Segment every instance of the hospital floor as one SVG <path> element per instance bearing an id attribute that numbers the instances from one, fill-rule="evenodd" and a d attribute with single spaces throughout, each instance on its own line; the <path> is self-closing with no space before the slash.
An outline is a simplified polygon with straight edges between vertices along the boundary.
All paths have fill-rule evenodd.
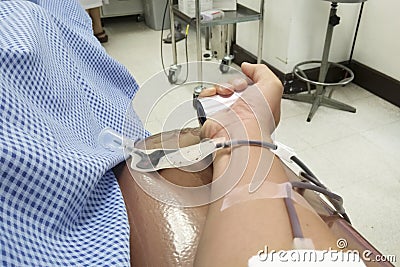
<path id="1" fill-rule="evenodd" d="M 320 107 L 310 123 L 305 122 L 310 108 L 309 104 L 286 100 L 282 100 L 282 114 L 281 121 L 276 131 L 275 139 L 295 149 L 298 155 L 330 189 L 344 198 L 344 205 L 356 229 L 385 255 L 396 255 L 398 260 L 400 256 L 400 207 L 400 109 L 397 107 L 354 84 L 338 89 L 333 93 L 333 98 L 354 106 L 357 110 L 356 114 Z M 106 51 L 117 60 L 126 66 L 141 86 L 145 86 L 148 79 L 162 70 L 160 55 L 160 31 L 155 31 L 147 27 L 144 22 L 137 22 L 132 16 L 121 19 L 106 20 L 105 28 L 109 36 L 109 42 L 104 44 Z M 195 32 L 190 32 L 189 37 L 189 61 L 196 60 L 195 41 Z M 156 134 L 160 129 L 161 113 L 158 118 L 146 124 L 150 131 Z M 164 56 L 167 67 L 172 63 L 171 46 L 164 44 Z M 178 42 L 178 61 L 184 63 L 184 41 Z M 191 92 L 180 95 L 183 101 L 190 100 Z M 164 101 L 162 109 L 166 110 L 171 109 L 171 103 Z"/>

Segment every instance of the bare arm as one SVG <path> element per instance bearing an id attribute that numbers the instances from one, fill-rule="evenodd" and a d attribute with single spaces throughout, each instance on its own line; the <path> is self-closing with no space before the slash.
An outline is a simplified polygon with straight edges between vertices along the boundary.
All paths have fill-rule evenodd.
<path id="1" fill-rule="evenodd" d="M 204 229 L 195 259 L 195 266 L 247 266 L 248 259 L 267 245 L 270 249 L 281 250 L 292 250 L 293 236 L 289 219 L 283 199 L 263 199 L 241 202 L 221 211 L 221 207 L 224 200 L 223 198 L 210 204 Z M 259 90 L 249 91 L 243 100 L 238 100 L 229 111 L 215 116 L 215 121 L 210 120 L 204 125 L 203 135 L 213 138 L 222 136 L 228 138 L 240 138 L 252 140 L 269 140 L 272 130 L 263 126 L 270 124 L 272 119 L 278 123 L 280 114 L 280 102 L 282 91 L 282 85 L 269 69 L 262 65 L 246 65 L 242 66 L 243 72 L 255 82 Z M 265 173 L 267 181 L 275 183 L 283 183 L 288 181 L 281 164 L 267 149 L 256 147 L 239 147 L 231 150 L 226 149 L 219 152 L 214 161 L 214 180 L 228 177 L 235 179 L 235 174 L 240 173 L 241 178 L 236 187 L 247 186 L 260 168 L 265 168 L 265 164 L 271 163 L 271 169 Z M 295 204 L 303 232 L 305 237 L 312 238 L 316 248 L 327 248 L 333 245 L 335 241 L 324 222 L 316 215 L 304 207 Z M 270 113 L 262 105 L 267 103 L 270 107 Z M 262 187 L 268 184 L 264 183 Z"/>

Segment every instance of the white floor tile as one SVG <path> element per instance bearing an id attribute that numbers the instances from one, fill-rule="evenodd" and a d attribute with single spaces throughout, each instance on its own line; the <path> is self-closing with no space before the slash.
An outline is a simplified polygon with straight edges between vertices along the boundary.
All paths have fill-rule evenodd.
<path id="1" fill-rule="evenodd" d="M 349 172 L 354 174 L 354 179 L 361 179 L 378 176 L 379 174 L 388 169 L 393 170 L 393 175 L 400 175 L 400 170 L 398 167 L 398 162 L 392 157 L 385 154 L 379 147 L 375 146 L 360 134 L 354 134 L 354 135 L 329 143 L 315 147 L 315 150 L 327 158 L 330 162 L 334 162 L 343 168 L 349 170 Z"/>
<path id="2" fill-rule="evenodd" d="M 386 124 L 400 120 L 400 110 L 399 108 L 380 98 L 373 95 L 354 101 L 354 105 L 357 109 L 356 116 L 345 116 L 349 114 L 343 114 L 339 117 L 345 124 L 354 129 L 360 131 L 372 129 L 379 127 Z"/>
<path id="3" fill-rule="evenodd" d="M 365 137 L 372 145 L 376 146 L 388 157 L 392 157 L 396 162 L 400 162 L 400 120 L 393 123 L 390 123 L 361 133 L 361 135 Z M 400 180 L 400 174 L 399 176 L 399 182 Z"/>
<path id="4" fill-rule="evenodd" d="M 290 131 L 290 133 L 295 139 L 297 135 L 298 140 L 294 139 L 295 142 L 304 142 L 309 145 L 315 146 L 333 141 L 357 133 L 355 129 L 349 127 L 340 120 L 335 118 L 334 114 L 342 111 L 332 110 L 325 107 L 320 107 L 311 122 L 306 122 L 307 115 L 303 113 L 303 114 L 297 116 L 293 116 L 288 118 L 282 118 L 281 123 L 283 125 L 287 124 L 290 129 L 286 129 L 286 131 Z"/>
<path id="5" fill-rule="evenodd" d="M 340 190 L 350 184 L 354 183 L 354 173 L 349 171 L 334 160 L 333 160 L 324 153 L 315 148 L 309 148 L 309 149 L 298 152 L 298 156 L 313 172 L 325 185 L 333 191 L 340 193 Z"/>
<path id="6" fill-rule="evenodd" d="M 332 98 L 350 105 L 352 105 L 354 101 L 362 99 L 366 97 L 373 96 L 373 94 L 366 90 L 353 83 L 351 83 L 343 87 L 335 87 L 335 90 L 333 91 Z"/>
<path id="7" fill-rule="evenodd" d="M 284 99 L 282 99 L 281 108 L 281 118 L 284 119 L 300 115 L 304 115 L 305 118 L 309 112 L 310 106 L 311 108 L 310 104 Z"/>
<path id="8" fill-rule="evenodd" d="M 397 180 L 389 177 L 384 174 L 383 176 L 378 176 L 351 184 L 339 191 L 345 201 L 344 205 L 350 217 L 355 228 L 366 238 L 384 254 L 389 255 L 399 255 L 400 251 L 400 234 L 398 230 L 398 218 L 400 218 L 400 209 L 397 208 L 400 201 L 400 196 L 398 192 L 400 185 Z"/>

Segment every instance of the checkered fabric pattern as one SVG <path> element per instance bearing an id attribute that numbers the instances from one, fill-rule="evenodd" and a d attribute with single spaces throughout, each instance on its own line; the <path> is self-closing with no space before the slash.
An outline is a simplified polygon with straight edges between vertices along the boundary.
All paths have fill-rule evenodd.
<path id="1" fill-rule="evenodd" d="M 124 124 L 127 109 L 138 87 L 136 82 L 125 68 L 108 56 L 103 48 L 92 34 L 90 18 L 76 1 L 42 0 L 30 1 L 17 0 L 13 1 L 0 1 L 0 220 L 0 266 L 129 266 L 129 226 L 122 196 L 111 168 L 125 159 L 123 154 L 104 149 L 97 141 L 100 131 L 107 126 L 122 133 L 122 127 L 130 130 L 130 136 L 139 139 L 146 135 L 141 123 L 137 117 Z"/>

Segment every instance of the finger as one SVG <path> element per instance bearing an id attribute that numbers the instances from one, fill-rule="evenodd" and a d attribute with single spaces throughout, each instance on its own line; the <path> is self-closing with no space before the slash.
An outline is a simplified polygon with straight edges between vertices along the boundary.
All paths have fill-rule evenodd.
<path id="1" fill-rule="evenodd" d="M 232 84 L 228 83 L 222 83 L 224 84 L 217 85 L 216 88 L 217 94 L 223 96 L 229 96 L 233 94 L 234 92 L 234 88 Z"/>
<path id="2" fill-rule="evenodd" d="M 206 97 L 213 96 L 217 94 L 217 90 L 216 87 L 211 87 L 203 89 L 199 95 L 199 97 Z"/>
<path id="3" fill-rule="evenodd" d="M 249 78 L 253 80 L 257 86 L 270 101 L 280 101 L 281 95 L 282 97 L 283 87 L 282 83 L 279 79 L 266 65 L 262 64 L 255 64 L 243 63 L 241 67 L 244 74 L 246 74 Z"/>
<path id="4" fill-rule="evenodd" d="M 228 83 L 226 83 L 212 87 L 206 88 L 202 90 L 199 96 L 200 97 L 206 97 L 213 96 L 217 94 L 221 95 L 222 96 L 228 96 L 232 95 L 234 91 L 238 92 L 242 91 L 248 87 L 250 81 L 247 80 L 243 78 L 237 78 L 232 80 Z"/>
<path id="5" fill-rule="evenodd" d="M 248 85 L 249 85 L 247 80 L 242 78 L 237 78 L 229 82 L 232 84 L 232 85 L 235 91 L 238 92 L 242 91 L 248 87 Z"/>
<path id="6" fill-rule="evenodd" d="M 262 64 L 250 64 L 246 62 L 245 62 L 241 65 L 242 71 L 245 75 L 246 75 L 256 83 L 258 83 L 272 79 L 277 79 L 277 77 L 273 73 L 266 65 Z"/>

